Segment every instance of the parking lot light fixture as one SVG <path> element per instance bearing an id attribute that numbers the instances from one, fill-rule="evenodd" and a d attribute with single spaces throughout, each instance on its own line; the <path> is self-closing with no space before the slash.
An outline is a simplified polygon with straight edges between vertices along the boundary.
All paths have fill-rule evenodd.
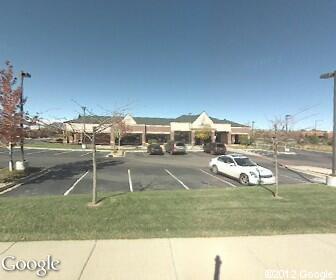
<path id="1" fill-rule="evenodd" d="M 25 160 L 24 155 L 24 126 L 23 122 L 24 108 L 24 102 L 23 87 L 24 79 L 27 78 L 31 78 L 31 74 L 27 72 L 21 71 L 21 85 L 20 104 L 20 110 L 21 116 L 20 127 L 22 135 L 21 134 L 20 141 L 20 147 L 21 153 L 22 167 L 24 170 L 24 164 Z"/>
<path id="2" fill-rule="evenodd" d="M 330 176 L 327 176 L 327 178 L 326 182 L 328 186 L 331 186 L 336 187 L 336 71 L 332 71 L 334 72 L 325 73 L 321 75 L 320 76 L 321 79 L 334 79 L 334 86 L 333 105 L 333 138 L 332 149 L 333 153 L 332 158 L 332 172 Z"/>

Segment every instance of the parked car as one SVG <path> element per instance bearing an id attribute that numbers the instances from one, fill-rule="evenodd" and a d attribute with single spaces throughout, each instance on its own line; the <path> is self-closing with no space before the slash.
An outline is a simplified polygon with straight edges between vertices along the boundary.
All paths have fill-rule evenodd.
<path id="1" fill-rule="evenodd" d="M 222 143 L 206 143 L 208 144 L 204 144 L 203 148 L 204 152 L 212 154 L 218 154 L 222 155 L 226 154 L 226 146 Z"/>
<path id="2" fill-rule="evenodd" d="M 233 178 L 238 179 L 241 184 L 244 185 L 271 184 L 275 184 L 275 178 L 271 170 L 265 168 L 258 165 L 252 161 L 247 157 L 242 155 L 232 154 L 230 155 L 219 156 L 210 160 L 209 165 L 212 172 L 216 174 L 221 173 Z"/>
<path id="3" fill-rule="evenodd" d="M 167 153 L 174 154 L 186 154 L 186 147 L 184 143 L 179 141 L 168 141 L 166 145 L 165 144 L 165 149 Z"/>
<path id="4" fill-rule="evenodd" d="M 148 144 L 147 151 L 150 155 L 163 155 L 163 151 L 162 147 L 158 144 L 150 144 L 149 146 Z"/>

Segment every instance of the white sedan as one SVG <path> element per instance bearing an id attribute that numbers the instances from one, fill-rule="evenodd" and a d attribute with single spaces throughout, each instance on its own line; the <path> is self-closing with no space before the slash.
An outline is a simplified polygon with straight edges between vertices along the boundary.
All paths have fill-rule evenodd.
<path id="1" fill-rule="evenodd" d="M 269 184 L 275 184 L 275 178 L 271 170 L 265 168 L 258 165 L 252 161 L 247 157 L 242 155 L 233 154 L 227 155 L 219 156 L 210 160 L 209 165 L 212 172 L 216 174 L 221 173 L 233 178 L 238 179 L 241 184 L 246 185 Z"/>

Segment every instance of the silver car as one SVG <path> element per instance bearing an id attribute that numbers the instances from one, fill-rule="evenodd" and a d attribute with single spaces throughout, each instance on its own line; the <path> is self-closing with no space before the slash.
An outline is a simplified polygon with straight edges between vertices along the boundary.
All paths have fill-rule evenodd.
<path id="1" fill-rule="evenodd" d="M 170 141 L 165 145 L 165 149 L 167 153 L 174 154 L 186 154 L 186 147 L 184 143 L 179 141 Z"/>

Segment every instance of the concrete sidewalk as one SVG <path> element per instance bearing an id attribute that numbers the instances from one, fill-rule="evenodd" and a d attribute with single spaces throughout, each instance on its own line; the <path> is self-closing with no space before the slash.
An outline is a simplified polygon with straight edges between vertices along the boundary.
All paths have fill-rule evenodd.
<path id="1" fill-rule="evenodd" d="M 142 240 L 110 240 L 88 241 L 50 241 L 34 242 L 0 243 L 0 254 L 1 262 L 7 256 L 14 256 L 18 259 L 31 260 L 43 260 L 49 255 L 56 259 L 61 261 L 58 272 L 50 271 L 44 279 L 65 279 L 98 280 L 103 279 L 112 280 L 146 280 L 185 279 L 196 280 L 217 279 L 227 280 L 296 279 L 336 279 L 336 234 L 311 234 L 307 235 L 294 235 L 246 237 L 206 238 L 150 239 Z M 40 279 L 33 271 L 7 272 L 0 267 L 0 279 Z M 328 275 L 328 278 L 316 277 L 322 275 Z M 314 274 L 314 278 L 307 277 Z"/>

